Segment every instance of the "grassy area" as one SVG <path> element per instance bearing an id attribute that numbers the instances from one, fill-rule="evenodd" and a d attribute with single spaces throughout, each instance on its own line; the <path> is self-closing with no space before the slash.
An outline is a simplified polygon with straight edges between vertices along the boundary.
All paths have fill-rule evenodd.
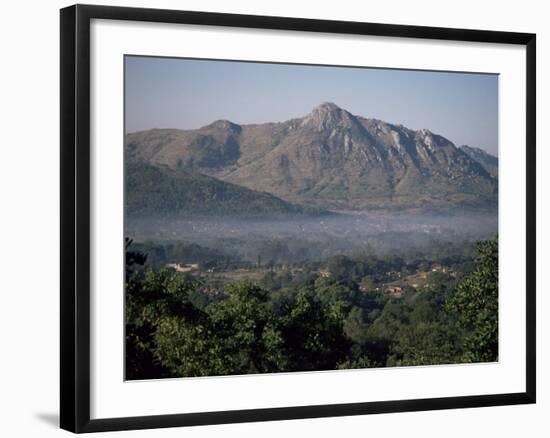
<path id="1" fill-rule="evenodd" d="M 248 281 L 256 282 L 263 278 L 266 273 L 270 271 L 269 268 L 250 268 L 249 269 L 241 268 L 229 271 L 210 272 L 204 273 L 199 274 L 209 279 L 221 281 L 225 282 Z"/>
<path id="2" fill-rule="evenodd" d="M 408 285 L 415 288 L 421 288 L 425 286 L 429 283 L 429 272 L 425 272 L 421 271 L 408 276 L 404 278 L 404 282 Z"/>

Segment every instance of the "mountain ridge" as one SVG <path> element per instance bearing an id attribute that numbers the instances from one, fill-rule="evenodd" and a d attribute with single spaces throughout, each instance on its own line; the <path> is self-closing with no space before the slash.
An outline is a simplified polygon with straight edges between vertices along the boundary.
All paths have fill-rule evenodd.
<path id="1" fill-rule="evenodd" d="M 288 203 L 270 194 L 252 190 L 184 169 L 174 170 L 166 167 L 156 166 L 143 162 L 131 162 L 126 164 L 125 173 L 125 212 L 135 217 L 139 216 L 174 215 L 179 217 L 229 215 L 236 217 L 245 217 L 250 218 L 267 217 L 272 218 L 283 217 L 328 214 L 326 212 Z"/>
<path id="2" fill-rule="evenodd" d="M 493 155 L 482 149 L 477 147 L 472 147 L 467 145 L 463 145 L 459 148 L 473 159 L 481 164 L 493 177 L 498 178 L 498 158 Z"/>
<path id="3" fill-rule="evenodd" d="M 195 130 L 158 129 L 126 134 L 126 159 L 147 162 L 154 166 L 166 166 L 173 169 L 190 169 L 217 179 L 251 189 L 270 193 L 287 202 L 327 209 L 352 208 L 405 208 L 432 207 L 441 208 L 461 206 L 495 207 L 498 189 L 498 179 L 467 150 L 459 149 L 449 140 L 427 129 L 415 130 L 376 119 L 356 116 L 330 102 L 323 102 L 306 115 L 282 122 L 242 125 L 225 120 L 218 120 Z"/>

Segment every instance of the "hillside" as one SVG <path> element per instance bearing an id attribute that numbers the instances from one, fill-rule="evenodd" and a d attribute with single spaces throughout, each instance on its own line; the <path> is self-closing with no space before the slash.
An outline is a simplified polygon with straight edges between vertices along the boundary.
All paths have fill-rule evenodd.
<path id="1" fill-rule="evenodd" d="M 305 116 L 284 122 L 240 126 L 227 121 L 218 121 L 197 130 L 158 129 L 129 134 L 126 138 L 126 151 L 128 159 L 148 162 L 154 166 L 198 172 L 243 187 L 271 194 L 288 202 L 324 208 L 407 208 L 411 207 L 446 208 L 458 206 L 492 207 L 496 205 L 498 181 L 484 165 L 443 137 L 424 129 L 417 131 L 378 120 L 356 116 L 332 103 L 323 103 Z"/>
<path id="2" fill-rule="evenodd" d="M 494 177 L 497 178 L 498 176 L 498 158 L 490 154 L 479 148 L 464 145 L 459 148 L 469 156 L 469 157 L 478 162 Z"/>
<path id="3" fill-rule="evenodd" d="M 221 214 L 242 217 L 255 217 L 264 216 L 272 218 L 277 216 L 300 215 L 318 213 L 317 211 L 288 203 L 270 194 L 251 190 L 185 169 L 174 170 L 166 167 L 154 166 L 145 162 L 127 161 L 125 169 L 125 213 L 135 216 L 175 215 L 184 216 L 217 215 Z"/>

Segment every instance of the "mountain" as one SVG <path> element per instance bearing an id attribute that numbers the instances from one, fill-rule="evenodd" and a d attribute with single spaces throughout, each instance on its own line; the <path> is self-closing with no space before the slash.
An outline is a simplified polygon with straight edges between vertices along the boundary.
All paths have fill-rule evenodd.
<path id="1" fill-rule="evenodd" d="M 288 203 L 270 194 L 252 190 L 229 183 L 186 169 L 172 169 L 165 166 L 154 166 L 146 162 L 130 161 L 125 164 L 125 211 L 129 214 L 135 216 L 175 215 L 180 216 L 194 216 L 223 214 L 240 217 L 270 217 L 311 214 L 320 212 Z"/>
<path id="2" fill-rule="evenodd" d="M 241 127 L 230 122 L 220 120 L 198 130 L 189 131 L 170 129 L 155 129 L 126 135 L 126 151 L 129 157 L 154 164 L 166 165 L 173 168 L 180 167 L 204 169 L 217 168 L 236 163 L 239 158 L 239 139 L 241 131 Z"/>
<path id="3" fill-rule="evenodd" d="M 459 148 L 471 158 L 481 164 L 493 177 L 498 178 L 498 158 L 494 156 L 479 148 L 464 145 Z"/>
<path id="4" fill-rule="evenodd" d="M 483 165 L 445 138 L 426 129 L 417 131 L 375 119 L 356 116 L 332 103 L 326 102 L 315 108 L 306 116 L 277 123 L 239 125 L 221 120 L 196 130 L 158 129 L 128 134 L 126 138 L 126 154 L 128 160 L 149 162 L 152 166 L 191 170 L 227 182 L 251 189 L 269 193 L 288 202 L 330 209 L 391 208 L 425 207 L 430 208 L 448 208 L 457 206 L 492 207 L 496 205 L 498 181 Z"/>

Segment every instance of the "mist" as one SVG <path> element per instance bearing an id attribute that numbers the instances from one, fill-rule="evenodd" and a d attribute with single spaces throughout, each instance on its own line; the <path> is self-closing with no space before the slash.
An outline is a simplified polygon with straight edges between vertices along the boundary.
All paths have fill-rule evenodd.
<path id="1" fill-rule="evenodd" d="M 498 231 L 498 218 L 496 213 L 480 212 L 468 212 L 448 214 L 431 214 L 411 212 L 341 212 L 327 216 L 291 218 L 287 219 L 252 219 L 246 220 L 227 217 L 183 218 L 126 218 L 125 234 L 138 242 L 155 242 L 159 243 L 176 242 L 194 243 L 202 246 L 219 250 L 228 255 L 246 261 L 256 261 L 260 256 L 265 262 L 282 263 L 293 263 L 311 260 L 320 260 L 336 255 L 408 255 L 421 253 L 426 256 L 435 248 L 445 245 L 465 245 L 476 241 L 494 237 Z"/>

